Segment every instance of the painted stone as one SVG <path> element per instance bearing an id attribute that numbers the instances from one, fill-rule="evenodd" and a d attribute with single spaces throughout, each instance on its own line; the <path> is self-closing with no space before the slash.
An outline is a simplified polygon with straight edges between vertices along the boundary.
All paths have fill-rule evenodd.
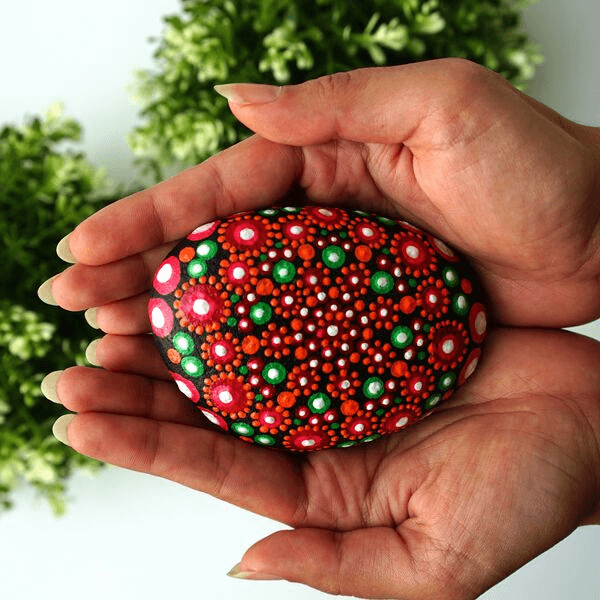
<path id="1" fill-rule="evenodd" d="M 299 451 L 351 446 L 402 430 L 426 416 L 474 373 L 488 327 L 482 289 L 468 263 L 439 239 L 406 222 L 360 211 L 326 206 L 273 207 L 234 215 L 199 226 L 174 248 L 156 271 L 148 311 L 155 340 L 177 386 L 213 424 L 243 440 L 263 446 Z"/>

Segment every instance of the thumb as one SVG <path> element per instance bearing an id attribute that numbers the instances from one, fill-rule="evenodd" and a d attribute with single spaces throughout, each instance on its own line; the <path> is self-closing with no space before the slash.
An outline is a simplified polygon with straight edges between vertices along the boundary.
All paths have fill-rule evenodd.
<path id="1" fill-rule="evenodd" d="M 394 528 L 375 527 L 366 529 L 342 532 L 306 528 L 275 533 L 258 542 L 247 551 L 240 563 L 230 575 L 245 579 L 281 579 L 304 584 L 330 594 L 356 596 L 364 598 L 401 598 L 405 600 L 453 597 L 446 581 L 437 581 L 432 569 L 427 569 L 420 581 L 416 572 L 406 542 Z"/>
<path id="2" fill-rule="evenodd" d="M 474 89 L 480 82 L 495 81 L 499 86 L 503 80 L 477 64 L 461 59 L 442 59 L 400 66 L 366 68 L 324 76 L 298 85 L 278 87 L 255 84 L 231 84 L 215 87 L 217 91 L 229 99 L 230 108 L 238 120 L 261 136 L 277 143 L 300 146 L 324 143 L 334 139 L 342 139 L 358 142 L 415 144 L 422 140 L 433 143 L 463 111 L 468 106 L 472 105 Z"/>

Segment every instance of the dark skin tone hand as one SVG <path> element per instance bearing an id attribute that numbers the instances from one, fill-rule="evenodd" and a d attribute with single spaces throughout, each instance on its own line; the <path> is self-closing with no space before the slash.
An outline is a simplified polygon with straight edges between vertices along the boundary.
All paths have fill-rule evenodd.
<path id="1" fill-rule="evenodd" d="M 463 61 L 436 61 L 397 68 L 362 70 L 285 89 L 273 103 L 231 103 L 231 108 L 257 135 L 168 181 L 104 209 L 80 225 L 69 238 L 77 262 L 52 282 L 56 302 L 70 311 L 97 307 L 98 326 L 108 334 L 96 349 L 104 370 L 75 367 L 64 372 L 56 384 L 59 400 L 77 414 L 68 429 L 69 443 L 78 451 L 108 462 L 172 479 L 295 527 L 258 542 L 243 558 L 241 569 L 302 582 L 325 591 L 372 598 L 469 599 L 478 595 L 584 523 L 599 522 L 600 474 L 600 348 L 596 342 L 567 332 L 510 328 L 516 326 L 560 327 L 593 319 L 600 312 L 599 192 L 599 132 L 570 122 L 520 93 L 496 75 Z M 406 431 L 361 447 L 296 456 L 255 447 L 207 428 L 170 381 L 150 338 L 146 304 L 154 270 L 174 243 L 197 225 L 219 216 L 271 204 L 297 187 L 309 201 L 352 205 L 416 222 L 467 254 L 485 283 L 496 324 L 477 374 L 431 416 Z"/>

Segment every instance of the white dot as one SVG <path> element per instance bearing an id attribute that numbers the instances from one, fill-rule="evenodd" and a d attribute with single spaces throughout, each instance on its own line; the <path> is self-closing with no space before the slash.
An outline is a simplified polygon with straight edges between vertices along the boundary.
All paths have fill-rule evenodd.
<path id="1" fill-rule="evenodd" d="M 180 391 L 189 398 L 192 398 L 192 393 L 188 386 L 183 382 L 178 380 L 176 380 L 176 384 Z"/>
<path id="2" fill-rule="evenodd" d="M 245 228 L 240 231 L 240 238 L 246 241 L 252 240 L 255 236 L 255 232 L 253 229 L 249 228 Z"/>
<path id="3" fill-rule="evenodd" d="M 466 308 L 467 304 L 467 302 L 465 296 L 462 296 L 462 295 L 457 298 L 457 304 L 459 308 L 460 309 L 464 310 Z"/>
<path id="4" fill-rule="evenodd" d="M 206 418 L 214 424 L 216 425 L 220 425 L 218 418 L 211 412 L 206 410 L 202 410 L 202 411 Z"/>
<path id="5" fill-rule="evenodd" d="M 423 386 L 423 384 L 421 381 L 417 381 L 413 386 L 414 390 L 418 392 L 422 390 Z"/>
<path id="6" fill-rule="evenodd" d="M 290 258 L 293 256 L 293 252 L 288 248 L 287 247 L 284 251 L 284 255 L 286 258 Z"/>
<path id="7" fill-rule="evenodd" d="M 210 253 L 210 246 L 207 244 L 201 244 L 197 249 L 197 254 L 201 256 L 204 256 Z"/>
<path id="8" fill-rule="evenodd" d="M 362 231 L 363 235 L 367 237 L 371 237 L 374 235 L 374 231 L 371 228 L 367 227 L 363 227 Z"/>
<path id="9" fill-rule="evenodd" d="M 315 445 L 316 445 L 316 441 L 313 439 L 306 439 L 301 442 L 301 445 L 304 447 L 311 447 Z"/>
<path id="10" fill-rule="evenodd" d="M 254 313 L 256 318 L 262 318 L 264 315 L 264 310 L 261 308 L 257 308 Z"/>
<path id="11" fill-rule="evenodd" d="M 165 324 L 165 318 L 160 308 L 156 307 L 152 310 L 151 318 L 153 326 L 157 329 L 162 329 Z"/>
<path id="12" fill-rule="evenodd" d="M 443 342 L 442 347 L 442 351 L 446 354 L 450 354 L 454 351 L 455 347 L 454 341 L 452 340 L 447 340 Z"/>
<path id="13" fill-rule="evenodd" d="M 363 423 L 359 423 L 355 425 L 354 430 L 359 433 L 363 432 L 365 428 L 365 426 Z"/>
<path id="14" fill-rule="evenodd" d="M 173 269 L 171 264 L 167 263 L 161 267 L 156 276 L 158 283 L 166 283 L 172 277 L 173 273 Z"/>
<path id="15" fill-rule="evenodd" d="M 321 410 L 325 407 L 325 403 L 322 397 L 318 397 L 313 400 L 313 408 L 316 410 Z"/>
<path id="16" fill-rule="evenodd" d="M 341 346 L 342 351 L 346 352 L 349 351 L 350 347 L 349 344 L 345 343 L 341 345 Z"/>
<path id="17" fill-rule="evenodd" d="M 271 368 L 268 372 L 268 377 L 273 380 L 275 380 L 277 379 L 279 375 L 279 371 L 275 368 Z"/>
<path id="18" fill-rule="evenodd" d="M 295 235 L 300 235 L 303 231 L 303 227 L 302 227 L 299 225 L 295 225 L 290 228 L 290 232 Z"/>
<path id="19" fill-rule="evenodd" d="M 333 252 L 329 254 L 329 258 L 331 262 L 337 262 L 339 259 L 340 258 L 338 253 L 334 252 Z"/>
<path id="20" fill-rule="evenodd" d="M 466 370 L 464 378 L 467 379 L 473 374 L 478 364 L 478 358 L 475 358 L 468 366 Z"/>
<path id="21" fill-rule="evenodd" d="M 215 354 L 220 357 L 224 357 L 227 353 L 227 348 L 222 344 L 216 344 L 214 350 Z"/>
<path id="22" fill-rule="evenodd" d="M 429 294 L 428 297 L 428 301 L 430 304 L 434 304 L 437 303 L 438 299 L 438 297 L 434 294 Z"/>
<path id="23" fill-rule="evenodd" d="M 191 235 L 202 233 L 210 229 L 214 225 L 214 221 L 207 223 L 197 228 L 193 231 Z"/>
<path id="24" fill-rule="evenodd" d="M 327 331 L 328 335 L 332 337 L 337 335 L 338 333 L 338 327 L 334 325 L 330 325 L 327 329 Z"/>
<path id="25" fill-rule="evenodd" d="M 419 250 L 416 246 L 410 245 L 406 247 L 406 253 L 410 258 L 415 259 L 419 258 L 420 254 Z"/>
<path id="26" fill-rule="evenodd" d="M 380 392 L 381 390 L 381 385 L 377 382 L 371 382 L 368 387 L 368 389 L 371 394 L 375 394 Z"/>
<path id="27" fill-rule="evenodd" d="M 314 359 L 310 361 L 309 366 L 312 368 L 316 368 L 319 364 L 318 360 L 316 359 Z"/>
<path id="28" fill-rule="evenodd" d="M 376 354 L 374 358 L 375 362 L 380 362 L 384 359 L 383 358 L 382 354 L 378 353 L 379 354 Z"/>
<path id="29" fill-rule="evenodd" d="M 271 416 L 266 416 L 264 419 L 264 420 L 267 424 L 271 424 L 275 423 L 276 420 L 275 417 Z"/>
<path id="30" fill-rule="evenodd" d="M 401 428 L 407 425 L 409 419 L 405 416 L 403 416 L 396 422 L 396 426 L 397 428 Z"/>
<path id="31" fill-rule="evenodd" d="M 207 314 L 210 310 L 210 306 L 208 302 L 204 299 L 196 299 L 193 304 L 193 311 L 197 314 L 202 316 Z"/>
<path id="32" fill-rule="evenodd" d="M 253 293 L 248 293 L 246 297 L 248 301 L 252 302 L 253 301 L 256 299 L 256 295 Z"/>
<path id="33" fill-rule="evenodd" d="M 239 266 L 233 269 L 233 275 L 234 279 L 242 279 L 245 275 L 245 269 Z"/>
<path id="34" fill-rule="evenodd" d="M 308 379 L 305 377 L 301 377 L 299 380 L 300 385 L 304 386 L 308 383 Z"/>
<path id="35" fill-rule="evenodd" d="M 218 393 L 218 395 L 219 401 L 224 404 L 230 404 L 233 400 L 232 394 L 227 390 L 223 390 Z"/>
<path id="36" fill-rule="evenodd" d="M 327 296 L 325 292 L 320 292 L 319 294 L 318 292 L 317 298 L 321 301 L 325 300 Z"/>
<path id="37" fill-rule="evenodd" d="M 475 321 L 475 327 L 476 331 L 480 336 L 484 334 L 486 330 L 487 326 L 487 322 L 486 315 L 484 311 L 480 311 L 477 315 Z"/>
<path id="38" fill-rule="evenodd" d="M 344 389 L 349 389 L 351 385 L 350 381 L 348 380 L 343 380 L 340 385 L 341 388 Z"/>
<path id="39" fill-rule="evenodd" d="M 309 312 L 309 309 L 305 307 L 302 307 L 300 311 L 300 315 L 306 317 L 304 316 L 308 316 Z"/>
<path id="40" fill-rule="evenodd" d="M 330 217 L 334 214 L 333 213 L 327 209 L 319 209 L 319 213 L 323 216 Z"/>

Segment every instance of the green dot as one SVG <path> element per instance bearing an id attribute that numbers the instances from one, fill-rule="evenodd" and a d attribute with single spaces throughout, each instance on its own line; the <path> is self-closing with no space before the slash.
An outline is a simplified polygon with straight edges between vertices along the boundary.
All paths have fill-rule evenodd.
<path id="1" fill-rule="evenodd" d="M 361 440 L 360 439 L 360 443 L 368 443 L 380 438 L 381 436 L 378 434 L 373 434 L 371 435 L 366 437 Z"/>
<path id="2" fill-rule="evenodd" d="M 302 209 L 302 207 L 298 207 L 286 206 L 288 207 L 283 207 L 282 210 L 288 213 L 297 213 L 301 211 Z"/>
<path id="3" fill-rule="evenodd" d="M 336 422 L 334 424 L 333 422 L 330 426 L 331 429 L 336 430 L 340 428 L 340 423 Z"/>
<path id="4" fill-rule="evenodd" d="M 380 216 L 377 217 L 377 218 L 380 223 L 388 225 L 394 225 L 395 223 L 393 220 L 386 217 Z"/>
<path id="5" fill-rule="evenodd" d="M 429 324 L 425 324 L 424 326 L 423 324 L 423 329 L 426 333 L 430 331 L 431 327 Z"/>
<path id="6" fill-rule="evenodd" d="M 326 236 L 328 233 L 329 232 L 325 229 L 321 229 L 320 232 L 320 233 L 322 236 Z"/>
<path id="7" fill-rule="evenodd" d="M 252 436 L 254 433 L 254 428 L 247 424 L 242 422 L 235 422 L 231 427 L 234 432 L 240 435 L 247 436 Z"/>
<path id="8" fill-rule="evenodd" d="M 446 267 L 443 272 L 442 275 L 444 282 L 450 287 L 456 287 L 459 283 L 459 278 L 456 271 L 451 267 Z"/>
<path id="9" fill-rule="evenodd" d="M 393 289 L 394 285 L 394 280 L 391 274 L 383 271 L 376 271 L 371 277 L 370 283 L 371 287 L 376 293 L 380 294 L 384 294 L 389 292 Z"/>
<path id="10" fill-rule="evenodd" d="M 265 216 L 272 216 L 277 215 L 279 211 L 277 209 L 271 208 L 267 208 L 269 209 L 263 209 L 258 211 L 260 215 Z"/>
<path id="11" fill-rule="evenodd" d="M 284 260 L 280 260 L 274 265 L 273 270 L 273 278 L 279 283 L 289 283 L 295 278 L 296 272 L 295 266 L 291 262 Z"/>
<path id="12" fill-rule="evenodd" d="M 380 409 L 376 411 L 376 415 L 380 417 L 384 415 L 386 412 L 386 410 L 384 409 Z"/>
<path id="13" fill-rule="evenodd" d="M 202 259 L 196 258 L 189 262 L 187 268 L 187 272 L 189 276 L 194 278 L 198 278 L 206 274 L 207 270 L 207 266 L 206 262 Z"/>
<path id="14" fill-rule="evenodd" d="M 268 435 L 262 434 L 255 437 L 254 436 L 254 441 L 259 444 L 262 445 L 267 446 L 271 446 L 275 444 L 277 440 L 273 437 Z"/>
<path id="15" fill-rule="evenodd" d="M 286 370 L 282 364 L 277 362 L 271 362 L 266 365 L 263 369 L 262 374 L 263 378 L 269 383 L 274 384 L 278 384 L 284 381 L 287 374 Z"/>
<path id="16" fill-rule="evenodd" d="M 339 235 L 342 239 L 346 239 L 348 237 L 348 233 L 344 231 L 341 231 L 339 234 Z"/>
<path id="17" fill-rule="evenodd" d="M 254 400 L 257 402 L 259 402 L 263 400 L 263 398 L 262 394 L 256 394 Z"/>
<path id="18" fill-rule="evenodd" d="M 416 287 L 418 283 L 416 279 L 414 278 L 410 278 L 408 284 L 409 282 L 409 286 L 414 288 L 415 287 Z"/>
<path id="19" fill-rule="evenodd" d="M 192 338 L 189 334 L 182 332 L 178 332 L 173 338 L 173 344 L 175 348 L 180 354 L 185 355 L 189 354 L 193 351 L 194 347 L 194 343 Z"/>
<path id="20" fill-rule="evenodd" d="M 438 389 L 444 392 L 450 389 L 454 384 L 456 380 L 456 374 L 452 372 L 448 372 L 441 377 L 438 383 Z"/>
<path id="21" fill-rule="evenodd" d="M 190 356 L 182 358 L 181 365 L 186 374 L 192 377 L 198 377 L 204 375 L 204 365 L 202 361 L 198 358 L 194 356 Z"/>
<path id="22" fill-rule="evenodd" d="M 261 325 L 266 323 L 270 321 L 272 315 L 272 311 L 270 305 L 264 302 L 260 302 L 250 308 L 250 317 L 254 323 Z"/>
<path id="23" fill-rule="evenodd" d="M 303 420 L 296 418 L 293 420 L 293 424 L 297 426 L 301 425 Z"/>
<path id="24" fill-rule="evenodd" d="M 384 390 L 384 386 L 383 382 L 380 378 L 376 377 L 372 377 L 367 379 L 363 385 L 363 392 L 367 398 L 378 398 L 383 394 Z"/>
<path id="25" fill-rule="evenodd" d="M 283 243 L 281 242 L 277 242 L 276 244 L 275 242 L 275 247 L 279 249 L 283 248 Z"/>
<path id="26" fill-rule="evenodd" d="M 423 360 L 427 357 L 427 353 L 422 351 L 423 352 L 419 352 L 417 356 L 418 360 Z"/>
<path id="27" fill-rule="evenodd" d="M 266 261 L 267 259 L 267 255 L 263 253 L 259 255 L 261 256 L 259 257 L 261 261 Z"/>
<path id="28" fill-rule="evenodd" d="M 384 248 L 381 250 L 383 254 L 389 255 L 390 254 L 390 250 L 388 248 Z"/>
<path id="29" fill-rule="evenodd" d="M 231 327 L 235 327 L 237 324 L 237 320 L 233 317 L 229 317 L 227 320 L 227 324 Z"/>
<path id="30" fill-rule="evenodd" d="M 236 294 L 232 294 L 230 297 L 230 300 L 234 303 L 238 302 L 240 300 L 240 296 Z"/>
<path id="31" fill-rule="evenodd" d="M 430 409 L 437 405 L 441 399 L 441 397 L 439 394 L 435 394 L 426 399 L 425 406 L 426 409 Z"/>
<path id="32" fill-rule="evenodd" d="M 351 447 L 356 445 L 356 442 L 354 441 L 345 441 L 336 445 L 337 448 L 346 448 Z"/>
<path id="33" fill-rule="evenodd" d="M 466 296 L 462 294 L 456 294 L 453 298 L 452 302 L 453 308 L 455 313 L 462 316 L 468 313 L 469 309 L 469 302 Z"/>
<path id="34" fill-rule="evenodd" d="M 333 245 L 325 248 L 322 253 L 323 262 L 330 268 L 337 268 L 341 267 L 344 263 L 346 258 L 345 252 L 339 246 Z"/>
<path id="35" fill-rule="evenodd" d="M 329 408 L 331 404 L 331 400 L 326 394 L 322 393 L 316 393 L 311 395 L 308 401 L 308 406 L 310 410 L 314 413 L 318 414 L 322 414 L 326 412 Z"/>
<path id="36" fill-rule="evenodd" d="M 212 258 L 216 255 L 218 248 L 217 244 L 211 240 L 207 240 L 199 244 L 196 250 L 196 253 L 200 259 L 207 260 Z"/>
<path id="37" fill-rule="evenodd" d="M 249 371 L 248 367 L 245 365 L 243 365 L 238 368 L 239 372 L 244 375 L 248 373 Z"/>
<path id="38" fill-rule="evenodd" d="M 411 344 L 414 337 L 412 332 L 410 328 L 406 326 L 397 326 L 392 330 L 391 335 L 391 341 L 394 346 L 398 348 L 405 348 Z"/>

